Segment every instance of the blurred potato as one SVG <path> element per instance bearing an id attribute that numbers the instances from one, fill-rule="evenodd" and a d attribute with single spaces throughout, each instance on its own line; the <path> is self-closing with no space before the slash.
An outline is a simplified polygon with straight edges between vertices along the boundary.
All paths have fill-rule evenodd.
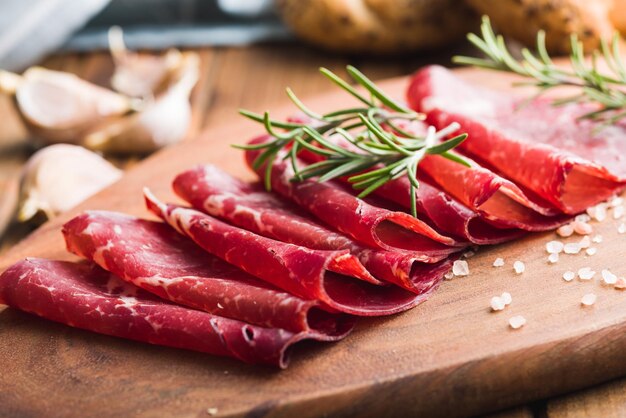
<path id="1" fill-rule="evenodd" d="M 551 53 L 566 53 L 570 51 L 570 34 L 577 34 L 587 51 L 598 48 L 602 38 L 611 38 L 614 28 L 609 18 L 613 0 L 466 0 L 478 13 L 488 15 L 497 31 L 508 37 L 513 38 L 530 47 L 535 46 L 537 33 L 542 28 L 546 33 L 546 46 Z"/>
<path id="2" fill-rule="evenodd" d="M 385 54 L 437 48 L 462 39 L 468 31 L 475 27 L 478 20 L 476 15 L 460 0 L 278 0 L 276 4 L 285 23 L 301 38 L 322 48 L 339 52 Z"/>

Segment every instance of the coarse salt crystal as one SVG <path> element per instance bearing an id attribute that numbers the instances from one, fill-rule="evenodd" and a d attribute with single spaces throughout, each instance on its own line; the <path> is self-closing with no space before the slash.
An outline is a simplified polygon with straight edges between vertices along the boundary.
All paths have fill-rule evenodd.
<path id="1" fill-rule="evenodd" d="M 503 292 L 501 296 L 502 301 L 506 304 L 504 305 L 510 305 L 512 301 L 512 297 L 510 293 L 506 292 Z"/>
<path id="2" fill-rule="evenodd" d="M 515 273 L 520 274 L 522 274 L 525 270 L 525 264 L 519 260 L 514 262 L 513 266 Z"/>
<path id="3" fill-rule="evenodd" d="M 626 289 L 626 279 L 625 279 L 621 277 L 620 278 L 619 277 L 614 285 L 614 287 L 615 289 L 622 290 Z"/>
<path id="4" fill-rule="evenodd" d="M 218 412 L 218 408 L 214 407 L 210 407 L 212 408 L 207 408 L 207 410 L 206 411 L 209 416 L 213 416 L 217 415 Z"/>
<path id="5" fill-rule="evenodd" d="M 513 317 L 509 319 L 509 324 L 512 329 L 518 329 L 525 325 L 526 324 L 526 320 L 523 316 L 519 315 Z"/>
<path id="6" fill-rule="evenodd" d="M 607 206 L 604 202 L 595 206 L 595 216 L 591 216 L 599 222 L 601 222 L 605 220 L 607 216 Z"/>
<path id="7" fill-rule="evenodd" d="M 571 223 L 562 226 L 557 229 L 557 234 L 562 237 L 568 237 L 572 235 L 574 231 L 572 224 Z"/>
<path id="8" fill-rule="evenodd" d="M 588 267 L 585 267 L 578 270 L 578 275 L 581 280 L 591 280 L 594 276 L 597 273 Z"/>
<path id="9" fill-rule="evenodd" d="M 597 252 L 597 248 L 593 247 L 589 247 L 591 248 L 587 248 L 586 251 L 585 251 L 588 256 L 592 256 L 596 254 Z"/>
<path id="10" fill-rule="evenodd" d="M 589 248 L 591 244 L 591 239 L 588 237 L 590 236 L 585 236 L 579 241 L 579 245 L 581 249 Z"/>
<path id="11" fill-rule="evenodd" d="M 613 219 L 619 219 L 623 217 L 625 213 L 625 207 L 623 206 L 618 206 L 614 208 L 613 213 Z"/>
<path id="12" fill-rule="evenodd" d="M 617 276 L 611 272 L 607 269 L 602 269 L 601 273 L 604 283 L 611 285 L 616 283 L 617 281 Z"/>
<path id="13" fill-rule="evenodd" d="M 504 266 L 505 263 L 503 258 L 502 258 L 499 257 L 494 260 L 493 265 L 495 267 L 499 267 Z"/>
<path id="14" fill-rule="evenodd" d="M 562 242 L 558 241 L 551 241 L 546 244 L 546 251 L 551 254 L 557 254 L 563 251 L 564 244 Z"/>
<path id="15" fill-rule="evenodd" d="M 618 232 L 619 234 L 623 234 L 626 233 L 626 225 L 625 223 L 621 223 L 618 228 Z"/>
<path id="16" fill-rule="evenodd" d="M 444 276 L 444 277 L 446 280 L 450 280 L 454 277 L 454 273 L 451 271 L 449 272 L 447 272 Z"/>
<path id="17" fill-rule="evenodd" d="M 600 234 L 596 235 L 592 238 L 592 242 L 595 243 L 600 243 L 604 240 L 603 239 L 602 235 L 598 235 Z"/>
<path id="18" fill-rule="evenodd" d="M 592 219 L 591 218 L 589 215 L 585 214 L 580 214 L 575 217 L 575 222 L 587 223 L 588 222 Z"/>
<path id="19" fill-rule="evenodd" d="M 475 254 L 475 252 L 470 250 L 466 252 L 463 255 L 463 257 L 467 259 L 472 258 Z"/>
<path id="20" fill-rule="evenodd" d="M 585 222 L 578 221 L 574 221 L 573 223 L 573 227 L 574 231 L 575 232 L 580 235 L 587 235 L 592 233 L 593 231 L 593 227 L 589 224 Z"/>
<path id="21" fill-rule="evenodd" d="M 595 294 L 591 293 L 584 295 L 581 300 L 581 304 L 585 306 L 589 306 L 593 305 L 596 301 L 597 297 Z"/>
<path id="22" fill-rule="evenodd" d="M 506 305 L 504 301 L 503 301 L 501 297 L 496 296 L 491 298 L 490 304 L 492 311 L 500 311 L 504 309 Z"/>
<path id="23" fill-rule="evenodd" d="M 469 275 L 469 267 L 467 261 L 463 260 L 456 260 L 455 262 L 454 260 L 452 271 L 455 276 L 465 276 Z"/>
<path id="24" fill-rule="evenodd" d="M 606 219 L 607 209 L 607 204 L 603 203 L 587 208 L 586 212 L 589 216 L 590 218 L 595 219 L 600 222 Z"/>
<path id="25" fill-rule="evenodd" d="M 559 254 L 557 253 L 553 253 L 549 255 L 548 260 L 549 263 L 554 264 L 558 262 L 559 260 Z"/>
<path id="26" fill-rule="evenodd" d="M 575 277 L 575 272 L 571 271 L 567 271 L 563 273 L 563 280 L 568 281 L 566 282 L 572 281 Z"/>
<path id="27" fill-rule="evenodd" d="M 609 202 L 609 206 L 614 207 L 616 207 L 621 205 L 624 203 L 624 199 L 620 197 L 614 196 Z"/>
<path id="28" fill-rule="evenodd" d="M 568 243 L 564 245 L 564 252 L 567 254 L 577 254 L 580 252 L 581 248 L 579 244 L 580 243 Z"/>

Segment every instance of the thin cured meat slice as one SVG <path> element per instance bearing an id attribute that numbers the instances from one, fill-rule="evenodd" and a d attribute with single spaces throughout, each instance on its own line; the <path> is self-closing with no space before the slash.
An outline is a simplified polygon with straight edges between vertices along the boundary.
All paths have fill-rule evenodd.
<path id="1" fill-rule="evenodd" d="M 525 232 L 519 229 L 513 228 L 504 229 L 497 227 L 485 220 L 477 212 L 473 211 L 446 193 L 430 184 L 424 179 L 420 179 L 420 186 L 416 191 L 416 209 L 441 230 L 453 236 L 457 236 L 474 244 L 483 245 L 503 243 L 521 237 Z M 410 181 L 406 178 L 399 178 L 382 186 L 375 193 L 400 205 L 407 210 L 411 209 L 410 194 Z"/>
<path id="2" fill-rule="evenodd" d="M 464 244 L 441 234 L 423 221 L 403 212 L 392 211 L 371 205 L 347 191 L 342 186 L 329 182 L 320 183 L 313 179 L 296 182 L 290 181 L 294 174 L 291 164 L 283 158 L 282 150 L 272 165 L 271 180 L 272 190 L 291 200 L 314 215 L 328 225 L 364 244 L 376 248 L 391 251 L 412 251 L 427 258 L 442 257 L 459 250 Z M 246 158 L 250 167 L 260 151 L 246 151 Z M 251 144 L 257 144 L 269 140 L 268 135 L 251 140 Z M 265 167 L 261 167 L 257 174 L 261 174 Z"/>
<path id="3" fill-rule="evenodd" d="M 425 157 L 420 163 L 418 175 L 423 180 L 431 181 L 481 216 L 481 218 L 500 228 L 515 228 L 530 231 L 540 231 L 553 229 L 567 221 L 569 217 L 565 216 L 556 208 L 533 193 L 522 189 L 510 181 L 468 159 L 472 167 L 465 166 L 436 155 L 431 155 Z M 426 135 L 428 126 L 420 120 L 408 123 L 400 121 L 403 129 L 419 135 Z"/>
<path id="4" fill-rule="evenodd" d="M 477 212 L 470 209 L 445 192 L 430 184 L 428 179 L 421 177 L 420 186 L 416 191 L 416 210 L 438 229 L 454 237 L 459 237 L 460 241 L 465 241 L 481 245 L 502 243 L 524 235 L 524 231 L 502 225 L 485 218 Z M 375 190 L 375 194 L 399 205 L 405 209 L 411 209 L 410 193 L 410 182 L 405 176 L 387 183 Z M 332 135 L 327 139 L 333 141 L 338 145 L 357 153 L 362 151 L 339 135 Z M 426 126 L 421 123 L 406 125 L 401 121 L 396 121 L 396 125 L 402 125 L 407 130 L 415 130 L 415 124 L 421 134 L 426 134 Z M 301 151 L 300 157 L 310 163 L 320 161 L 320 156 L 307 151 Z M 347 178 L 342 178 L 343 182 L 347 182 Z M 383 202 L 382 207 L 388 207 Z M 306 120 L 297 119 L 301 122 Z"/>
<path id="5" fill-rule="evenodd" d="M 314 250 L 270 239 L 228 224 L 196 210 L 160 202 L 146 190 L 145 195 L 147 208 L 161 218 L 182 234 L 189 237 L 207 251 L 257 277 L 304 299 L 318 300 L 337 311 L 362 316 L 389 315 L 409 309 L 424 300 L 427 296 L 439 283 L 433 283 L 423 294 L 418 295 L 396 286 L 383 286 L 375 285 L 345 274 L 339 274 L 329 269 L 333 259 L 350 255 L 349 250 L 337 251 Z"/>
<path id="6" fill-rule="evenodd" d="M 319 302 L 299 298 L 261 281 L 216 257 L 208 254 L 189 239 L 182 236 L 164 223 L 146 220 L 115 212 L 89 211 L 74 218 L 64 225 L 63 231 L 68 251 L 93 261 L 122 279 L 170 301 L 225 317 L 236 319 L 264 327 L 281 328 L 294 332 L 313 331 L 330 335 L 342 334 L 350 320 L 344 315 L 323 311 Z"/>
<path id="7" fill-rule="evenodd" d="M 216 355 L 233 357 L 248 363 L 267 364 L 285 368 L 288 363 L 289 346 L 304 339 L 312 339 L 328 341 L 340 339 L 348 333 L 349 327 L 344 333 L 332 336 L 310 332 L 293 333 L 282 329 L 260 327 L 173 304 L 157 297 L 122 280 L 92 263 L 75 263 L 42 259 L 26 259 L 13 265 L 0 276 L 0 302 L 29 313 L 74 327 L 109 335 L 148 343 L 192 350 Z"/>
<path id="8" fill-rule="evenodd" d="M 432 66 L 419 71 L 412 80 L 407 95 L 409 103 L 413 108 L 427 113 L 429 122 L 438 127 L 442 127 L 457 121 L 470 136 L 459 148 L 484 166 L 490 168 L 540 197 L 565 213 L 574 214 L 613 195 L 625 187 L 626 170 L 623 157 L 626 147 L 622 140 L 626 131 L 621 125 L 600 129 L 598 123 L 588 120 L 579 120 L 579 116 L 589 111 L 588 107 L 575 104 L 556 108 L 543 98 L 527 103 L 508 95 L 471 85 L 461 80 L 442 67 Z"/>
<path id="9" fill-rule="evenodd" d="M 531 200 L 525 192 L 511 182 L 476 164 L 471 167 L 467 167 L 439 156 L 434 155 L 425 157 L 420 164 L 420 173 L 426 176 L 453 196 L 492 223 L 504 228 L 517 228 L 528 231 L 541 231 L 554 229 L 569 220 L 569 216 L 560 213 L 548 204 L 538 204 L 537 199 Z"/>
<path id="10" fill-rule="evenodd" d="M 433 264 L 423 265 L 412 252 L 387 251 L 368 248 L 337 232 L 313 220 L 311 216 L 285 201 L 263 190 L 261 185 L 247 183 L 233 177 L 213 165 L 202 165 L 182 173 L 175 178 L 173 185 L 175 192 L 195 208 L 230 223 L 261 235 L 281 241 L 321 250 L 337 250 L 348 249 L 376 277 L 403 287 L 414 292 L 419 293 L 429 288 L 449 270 L 453 260 L 449 258 Z"/>

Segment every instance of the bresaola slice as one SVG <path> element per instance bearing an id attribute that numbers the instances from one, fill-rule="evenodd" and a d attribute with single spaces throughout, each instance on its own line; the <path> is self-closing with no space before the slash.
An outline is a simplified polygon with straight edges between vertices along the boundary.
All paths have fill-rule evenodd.
<path id="1" fill-rule="evenodd" d="M 320 183 L 312 179 L 296 182 L 289 181 L 295 176 L 290 163 L 282 158 L 285 151 L 280 151 L 273 164 L 271 174 L 272 190 L 291 200 L 325 223 L 361 243 L 379 249 L 391 251 L 410 251 L 430 257 L 441 257 L 459 250 L 463 245 L 452 238 L 442 235 L 426 223 L 406 213 L 389 210 L 371 205 L 345 190 L 339 185 L 329 182 Z M 246 159 L 250 167 L 259 154 L 259 151 L 246 151 Z M 268 140 L 267 135 L 251 140 L 250 144 L 258 144 Z M 256 174 L 261 175 L 265 167 L 261 167 Z"/>
<path id="2" fill-rule="evenodd" d="M 431 180 L 420 177 L 420 186 L 415 192 L 416 196 L 415 201 L 417 212 L 438 229 L 453 237 L 458 237 L 460 242 L 465 241 L 480 245 L 502 243 L 521 236 L 525 233 L 515 227 L 510 227 L 511 219 L 506 219 L 501 223 L 491 221 L 482 214 L 465 206 L 447 193 L 430 184 Z M 410 182 L 405 176 L 387 183 L 375 190 L 374 194 L 382 197 L 401 206 L 406 210 L 411 210 L 410 191 Z M 358 153 L 363 152 L 359 148 L 350 143 L 340 135 L 332 135 L 327 139 L 332 141 L 337 145 Z M 420 122 L 413 123 L 408 125 L 401 120 L 395 123 L 408 131 L 417 129 L 419 134 L 426 135 L 426 125 Z M 322 160 L 320 156 L 305 150 L 298 155 L 309 164 Z M 453 172 L 463 167 L 452 166 Z M 388 204 L 383 203 L 382 207 L 388 207 Z M 344 176 L 343 183 L 348 183 Z M 543 221 L 541 216 L 536 217 Z"/>
<path id="3" fill-rule="evenodd" d="M 420 173 L 426 176 L 446 191 L 490 222 L 503 228 L 517 228 L 529 231 L 542 231 L 554 229 L 567 221 L 570 217 L 559 213 L 557 209 L 551 208 L 549 204 L 539 204 L 537 199 L 532 200 L 515 184 L 476 164 L 470 168 L 436 155 L 425 157 L 420 164 Z"/>
<path id="4" fill-rule="evenodd" d="M 294 333 L 281 329 L 260 327 L 170 303 L 132 285 L 91 263 L 76 263 L 38 259 L 27 259 L 13 265 L 0 276 L 0 303 L 70 326 L 108 335 L 155 344 L 192 350 L 216 355 L 233 357 L 248 363 L 267 364 L 285 368 L 288 363 L 288 349 L 295 343 L 304 339 L 337 340 L 346 335 L 350 328 L 332 336 L 311 332 Z"/>
<path id="5" fill-rule="evenodd" d="M 175 192 L 197 209 L 258 234 L 280 241 L 320 250 L 342 250 L 347 249 L 376 277 L 403 287 L 416 293 L 420 293 L 428 289 L 450 269 L 453 260 L 449 258 L 443 261 L 428 259 L 436 264 L 425 264 L 418 262 L 424 260 L 425 256 L 408 252 L 377 250 L 366 247 L 339 233 L 315 221 L 305 212 L 297 210 L 295 206 L 263 190 L 262 185 L 247 183 L 233 177 L 213 165 L 202 165 L 182 173 L 175 178 L 173 185 Z"/>
<path id="6" fill-rule="evenodd" d="M 419 213 L 426 217 L 439 229 L 453 236 L 459 237 L 474 244 L 483 245 L 494 244 L 506 242 L 524 235 L 524 231 L 514 228 L 504 229 L 496 227 L 482 218 L 477 212 L 473 211 L 443 191 L 431 185 L 425 179 L 420 179 L 420 187 L 416 191 L 416 207 Z M 375 193 L 401 206 L 408 211 L 411 207 L 410 194 L 410 181 L 406 178 L 399 178 L 380 187 Z"/>
<path id="7" fill-rule="evenodd" d="M 458 148 L 484 166 L 493 170 L 514 182 L 525 190 L 529 190 L 545 201 L 567 214 L 573 214 L 604 200 L 623 189 L 625 184 L 626 172 L 623 155 L 626 150 L 623 140 L 626 129 L 620 125 L 598 130 L 598 122 L 577 119 L 584 113 L 590 111 L 588 107 L 575 104 L 556 108 L 543 98 L 527 103 L 510 96 L 466 83 L 442 67 L 432 66 L 419 71 L 412 80 L 407 93 L 407 97 L 411 107 L 428 114 L 428 122 L 440 128 L 454 122 L 460 123 L 463 131 L 469 133 L 469 138 Z"/>
<path id="8" fill-rule="evenodd" d="M 146 220 L 115 212 L 89 211 L 77 216 L 64 225 L 63 234 L 69 251 L 84 258 L 91 260 L 122 279 L 170 301 L 221 316 L 240 320 L 265 327 L 282 328 L 293 332 L 312 331 L 329 335 L 342 334 L 350 321 L 343 315 L 329 313 L 321 309 L 319 302 L 299 298 L 257 279 L 214 256 L 208 254 L 189 239 L 179 234 L 165 223 Z"/>
<path id="9" fill-rule="evenodd" d="M 346 313 L 363 316 L 389 315 L 409 309 L 424 300 L 430 292 L 438 285 L 438 281 L 431 283 L 429 288 L 419 295 L 395 286 L 377 286 L 352 276 L 337 273 L 329 269 L 335 258 L 351 256 L 348 250 L 338 251 L 314 250 L 270 239 L 225 223 L 211 216 L 192 209 L 160 202 L 146 190 L 145 194 L 146 204 L 149 210 L 164 220 L 182 234 L 190 238 L 203 249 L 236 266 L 256 277 L 302 298 L 320 301 L 330 308 Z"/>

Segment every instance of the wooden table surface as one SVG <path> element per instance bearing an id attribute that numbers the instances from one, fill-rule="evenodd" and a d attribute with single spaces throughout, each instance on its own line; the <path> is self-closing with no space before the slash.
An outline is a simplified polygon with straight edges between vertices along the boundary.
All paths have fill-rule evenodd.
<path id="1" fill-rule="evenodd" d="M 454 51 L 435 55 L 416 55 L 407 59 L 370 59 L 325 54 L 296 44 L 254 46 L 245 48 L 207 48 L 198 50 L 201 58 L 201 78 L 192 95 L 193 119 L 191 130 L 187 140 L 192 141 L 195 135 L 204 128 L 225 119 L 231 119 L 236 110 L 242 107 L 257 111 L 269 110 L 287 100 L 283 89 L 289 86 L 301 97 L 332 89 L 331 85 L 317 73 L 317 67 L 324 66 L 340 74 L 345 74 L 344 68 L 347 63 L 355 65 L 374 80 L 408 74 L 423 65 L 430 63 L 447 64 Z M 626 416 L 626 378 L 578 392 L 552 399 L 542 400 L 494 415 L 505 418 L 551 417 L 558 418 L 586 416 L 593 417 L 613 417 Z M 27 141 L 28 136 L 21 125 L 9 99 L 0 96 L 0 195 L 5 202 L 15 185 L 21 168 L 32 150 Z M 106 86 L 112 70 L 112 63 L 107 53 L 93 53 L 81 55 L 52 56 L 42 63 L 47 68 L 73 72 L 80 76 Z M 28 225 L 12 225 L 0 240 L 0 255 L 32 230 Z M 127 167 L 139 161 L 138 157 L 114 158 L 115 163 L 122 167 Z"/>

